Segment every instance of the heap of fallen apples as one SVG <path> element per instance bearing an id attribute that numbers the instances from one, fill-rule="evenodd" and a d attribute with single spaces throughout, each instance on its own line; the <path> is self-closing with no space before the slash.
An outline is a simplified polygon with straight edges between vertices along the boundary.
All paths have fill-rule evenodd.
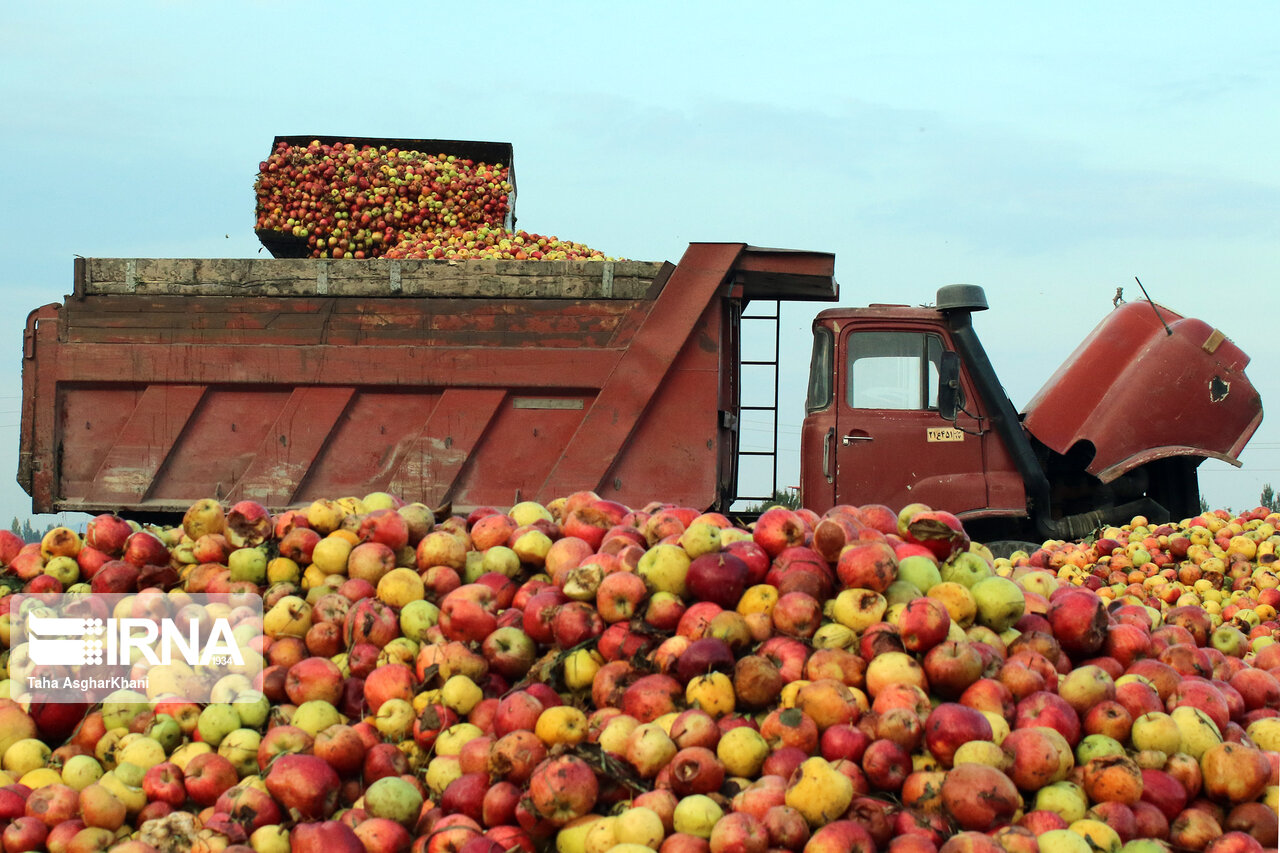
<path id="1" fill-rule="evenodd" d="M 13 593 L 199 593 L 262 598 L 263 617 L 242 617 L 235 630 L 264 666 L 253 682 L 223 689 L 203 706 L 179 695 L 118 691 L 96 706 L 0 698 L 0 843 L 5 851 L 227 851 L 673 853 L 1010 851 L 1256 851 L 1276 847 L 1280 784 L 1279 514 L 1214 512 L 1159 527 L 1140 517 L 1085 542 L 1051 542 L 1000 558 L 969 538 L 955 516 L 925 507 L 839 506 L 822 515 L 775 506 L 744 526 L 719 513 L 657 503 L 636 510 L 583 491 L 544 505 L 531 502 L 446 517 L 383 493 L 326 501 L 272 516 L 259 503 L 198 501 L 175 527 L 143 527 L 110 514 L 93 517 L 82 534 L 59 527 L 32 545 L 0 532 L 0 560 L 8 590 L 0 626 L 6 656 L 15 624 L 7 606 Z M 19 696 L 16 682 L 2 682 L 0 695 Z"/>

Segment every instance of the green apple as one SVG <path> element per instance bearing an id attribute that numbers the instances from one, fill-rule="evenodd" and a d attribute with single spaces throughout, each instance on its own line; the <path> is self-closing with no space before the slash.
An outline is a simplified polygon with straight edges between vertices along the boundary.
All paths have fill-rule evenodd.
<path id="1" fill-rule="evenodd" d="M 261 735 L 256 731 L 246 728 L 239 728 L 228 734 L 217 747 L 218 754 L 228 759 L 235 768 L 240 777 L 244 778 L 258 772 L 257 752 L 261 741 Z"/>
<path id="2" fill-rule="evenodd" d="M 328 727 L 342 722 L 343 718 L 333 705 L 323 700 L 310 700 L 299 705 L 292 718 L 291 724 L 304 730 L 313 737 Z"/>
<path id="3" fill-rule="evenodd" d="M 924 591 L 912 583 L 899 578 L 891 583 L 884 594 L 889 605 L 905 603 L 925 595 Z"/>
<path id="4" fill-rule="evenodd" d="M 982 556 L 973 552 L 966 551 L 955 555 L 941 566 L 940 573 L 942 581 L 957 582 L 971 589 L 981 580 L 992 576 L 992 570 Z"/>
<path id="5" fill-rule="evenodd" d="M 50 558 L 44 567 L 43 573 L 53 577 L 61 583 L 64 590 L 76 582 L 79 577 L 79 566 L 75 559 L 70 556 L 60 555 Z"/>
<path id="6" fill-rule="evenodd" d="M 1034 799 L 1034 809 L 1039 810 L 1046 810 L 1054 812 L 1070 823 L 1084 818 L 1088 807 L 1088 800 L 1081 786 L 1066 780 L 1050 783 L 1036 791 Z"/>
<path id="7" fill-rule="evenodd" d="M 150 711 L 150 706 L 146 696 L 138 691 L 122 689 L 109 694 L 103 701 L 102 712 L 104 727 L 108 730 L 116 728 L 127 728 L 132 720 L 138 715 Z"/>
<path id="8" fill-rule="evenodd" d="M 177 765 L 181 769 L 185 769 L 188 762 L 197 755 L 206 753 L 213 752 L 212 747 L 205 743 L 197 741 L 190 741 L 175 749 L 170 756 L 170 761 Z"/>
<path id="9" fill-rule="evenodd" d="M 1040 853 L 1095 853 L 1095 849 L 1086 841 L 1084 836 L 1069 829 L 1053 829 L 1036 836 Z"/>
<path id="10" fill-rule="evenodd" d="M 1155 750 L 1171 755 L 1181 750 L 1182 735 L 1179 726 L 1168 713 L 1156 711 L 1143 714 L 1134 721 L 1131 729 L 1130 738 L 1135 750 Z"/>
<path id="11" fill-rule="evenodd" d="M 493 572 L 512 579 L 518 575 L 522 567 L 521 559 L 512 548 L 502 545 L 494 545 L 484 550 L 481 560 L 481 574 Z"/>
<path id="12" fill-rule="evenodd" d="M 223 738 L 235 730 L 241 728 L 241 720 L 237 711 L 232 705 L 225 703 L 213 703 L 203 709 L 197 722 L 197 729 L 202 741 L 215 748 L 219 745 Z"/>
<path id="13" fill-rule="evenodd" d="M 311 626 L 311 607 L 301 596 L 288 595 L 279 599 L 264 616 L 264 632 L 273 638 L 288 636 L 304 637 Z"/>
<path id="14" fill-rule="evenodd" d="M 898 562 L 897 579 L 910 583 L 927 594 L 930 588 L 942 581 L 940 571 L 935 561 L 928 557 L 921 555 L 910 555 Z"/>
<path id="15" fill-rule="evenodd" d="M 524 528 L 522 532 L 518 532 L 510 547 L 523 562 L 538 566 L 543 564 L 553 542 L 545 533 L 535 528 Z"/>
<path id="16" fill-rule="evenodd" d="M 984 625 L 999 633 L 1013 626 L 1025 613 L 1026 607 L 1025 596 L 1022 589 L 1010 579 L 994 575 L 983 578 L 972 585 L 971 590 L 977 609 L 976 619 L 979 624 Z"/>
<path id="17" fill-rule="evenodd" d="M 676 832 L 689 834 L 705 839 L 709 839 L 713 828 L 723 815 L 723 811 L 716 801 L 705 795 L 692 795 L 684 797 L 676 804 L 673 816 L 674 828 Z"/>
<path id="18" fill-rule="evenodd" d="M 113 778 L 120 783 L 131 788 L 140 787 L 146 772 L 145 768 L 126 762 L 121 762 L 101 777 L 101 781 Z"/>
<path id="19" fill-rule="evenodd" d="M 702 521 L 694 521 L 679 536 L 679 544 L 688 554 L 692 558 L 719 551 L 721 547 L 721 528 L 708 522 Z"/>
<path id="20" fill-rule="evenodd" d="M 414 640 L 402 636 L 392 640 L 383 647 L 378 659 L 380 665 L 389 662 L 398 662 L 413 668 L 420 649 L 420 644 Z"/>
<path id="21" fill-rule="evenodd" d="M 183 742 L 184 732 L 176 719 L 167 714 L 158 714 L 148 726 L 145 732 L 147 737 L 159 743 L 166 755 Z"/>
<path id="22" fill-rule="evenodd" d="M 1216 724 L 1204 711 L 1189 705 L 1182 705 L 1173 709 L 1170 713 L 1181 734 L 1181 748 L 1176 751 L 1185 753 L 1198 760 L 1211 747 L 1222 742 L 1221 734 Z"/>
<path id="23" fill-rule="evenodd" d="M 450 784 L 462 775 L 459 762 L 456 756 L 435 755 L 428 763 L 423 779 L 424 783 L 433 796 L 440 797 Z"/>
<path id="24" fill-rule="evenodd" d="M 79 754 L 69 757 L 62 767 L 61 775 L 64 784 L 78 791 L 99 780 L 104 773 L 104 769 L 94 756 Z"/>
<path id="25" fill-rule="evenodd" d="M 240 717 L 242 727 L 260 730 L 265 726 L 271 709 L 270 702 L 261 691 L 250 688 L 236 693 L 230 703 Z"/>
<path id="26" fill-rule="evenodd" d="M 247 661 L 250 657 L 249 652 L 252 648 L 251 644 L 254 639 L 262 636 L 262 630 L 261 626 L 251 621 L 247 621 L 236 625 L 231 632 L 232 639 Z"/>
<path id="27" fill-rule="evenodd" d="M 210 690 L 209 699 L 211 703 L 229 704 L 239 695 L 253 689 L 251 680 L 242 673 L 230 673 L 220 677 Z"/>
<path id="28" fill-rule="evenodd" d="M 265 583 L 268 560 L 265 548 L 259 546 L 240 548 L 230 553 L 227 564 L 230 570 L 230 581 L 247 581 L 257 584 Z"/>
<path id="29" fill-rule="evenodd" d="M 375 491 L 364 496 L 361 500 L 367 512 L 382 509 L 398 509 L 400 503 L 395 497 L 384 491 Z"/>
<path id="30" fill-rule="evenodd" d="M 127 763 L 141 767 L 144 771 L 166 760 L 167 754 L 164 748 L 158 741 L 148 737 L 140 737 L 130 742 L 117 751 L 116 758 L 118 763 Z"/>
<path id="31" fill-rule="evenodd" d="M 431 602 L 424 599 L 408 602 L 401 610 L 399 616 L 401 631 L 404 637 L 415 640 L 420 643 L 426 641 L 427 631 L 438 623 L 440 612 L 438 607 Z"/>
<path id="32" fill-rule="evenodd" d="M 1076 764 L 1083 765 L 1095 758 L 1113 755 L 1126 755 L 1125 746 L 1113 738 L 1104 734 L 1094 733 L 1086 736 L 1077 744 L 1075 752 Z"/>
<path id="33" fill-rule="evenodd" d="M 364 796 L 364 807 L 372 817 L 390 819 L 407 826 L 411 826 L 418 816 L 423 804 L 423 797 L 415 787 L 400 777 L 391 776 L 378 779 L 366 789 Z"/>
<path id="34" fill-rule="evenodd" d="M 1249 651 L 1250 643 L 1248 636 L 1235 626 L 1229 623 L 1224 623 L 1212 631 L 1210 642 L 1212 646 L 1227 656 L 1236 657 L 1242 657 Z"/>
<path id="35" fill-rule="evenodd" d="M 462 572 L 462 579 L 464 583 L 476 583 L 481 576 L 485 574 L 487 570 L 484 565 L 484 556 L 482 552 L 470 550 L 465 553 L 465 563 Z"/>
<path id="36" fill-rule="evenodd" d="M 1157 839 L 1132 839 L 1123 844 L 1120 849 L 1120 853 L 1170 853 L 1172 848 L 1165 842 Z"/>
<path id="37" fill-rule="evenodd" d="M 651 593 L 662 591 L 683 597 L 686 592 L 686 579 L 691 559 L 686 551 L 678 545 L 667 543 L 661 543 L 647 550 L 639 559 L 636 570 L 645 583 Z"/>
<path id="38" fill-rule="evenodd" d="M 554 518 L 549 510 L 541 504 L 534 501 L 523 501 L 513 505 L 508 515 L 516 522 L 517 526 L 527 526 L 539 520 L 548 521 L 554 521 Z"/>

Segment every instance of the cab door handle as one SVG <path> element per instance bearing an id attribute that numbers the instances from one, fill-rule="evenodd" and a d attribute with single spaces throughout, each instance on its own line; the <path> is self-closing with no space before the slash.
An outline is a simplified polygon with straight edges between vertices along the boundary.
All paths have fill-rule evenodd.
<path id="1" fill-rule="evenodd" d="M 832 444 L 835 434 L 835 427 L 829 429 L 824 437 L 823 450 L 822 470 L 825 478 L 828 483 L 832 483 L 834 479 L 831 469 L 830 463 L 830 459 L 832 448 Z"/>
<path id="2" fill-rule="evenodd" d="M 848 446 L 855 442 L 864 441 L 869 441 L 873 440 L 873 437 L 868 435 L 859 435 L 850 434 L 842 436 L 842 443 L 844 446 Z"/>

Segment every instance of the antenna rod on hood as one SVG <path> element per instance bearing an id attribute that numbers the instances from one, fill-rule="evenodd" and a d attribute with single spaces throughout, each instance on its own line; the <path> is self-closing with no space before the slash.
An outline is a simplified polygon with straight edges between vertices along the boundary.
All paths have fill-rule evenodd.
<path id="1" fill-rule="evenodd" d="M 1169 326 L 1162 316 L 1142 284 L 1140 280 L 1135 274 L 1135 279 L 1147 300 L 1150 305 L 1163 326 L 1168 336 L 1173 334 Z"/>

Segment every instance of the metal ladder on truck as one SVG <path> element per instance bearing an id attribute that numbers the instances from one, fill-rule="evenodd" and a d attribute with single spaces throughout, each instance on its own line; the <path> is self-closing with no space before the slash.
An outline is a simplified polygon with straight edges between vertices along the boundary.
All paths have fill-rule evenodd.
<path id="1" fill-rule="evenodd" d="M 739 320 L 765 326 L 766 334 L 770 323 L 772 327 L 772 350 L 769 358 L 742 359 L 739 363 L 742 368 L 761 368 L 769 374 L 771 394 L 767 401 L 754 405 L 739 405 L 739 428 L 737 462 L 739 492 L 731 505 L 740 511 L 747 505 L 759 504 L 765 506 L 773 504 L 778 493 L 778 441 L 780 318 L 780 299 L 753 303 L 764 307 L 772 303 L 772 311 L 768 313 L 742 313 Z M 768 481 L 771 487 L 767 494 L 743 494 L 743 460 L 753 458 L 768 458 L 770 474 Z M 743 450 L 744 433 L 748 427 L 747 412 L 768 412 L 767 429 L 769 433 L 768 450 Z M 739 396 L 747 384 L 758 387 L 744 375 L 739 383 Z M 741 336 L 740 346 L 748 337 L 744 332 Z"/>

